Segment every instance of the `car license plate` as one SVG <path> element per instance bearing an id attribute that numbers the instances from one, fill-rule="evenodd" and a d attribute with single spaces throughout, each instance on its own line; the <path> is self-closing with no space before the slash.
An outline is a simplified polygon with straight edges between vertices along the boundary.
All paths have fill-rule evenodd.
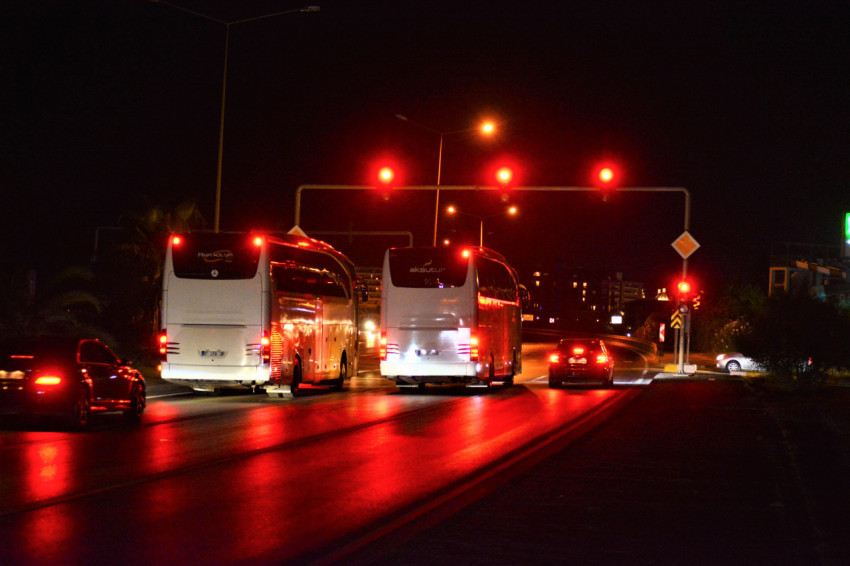
<path id="1" fill-rule="evenodd" d="M 22 380 L 25 375 L 23 371 L 14 371 L 8 372 L 3 369 L 0 373 L 0 379 L 7 380 Z"/>
<path id="2" fill-rule="evenodd" d="M 572 364 L 587 364 L 587 359 L 585 358 L 570 358 L 569 363 Z"/>

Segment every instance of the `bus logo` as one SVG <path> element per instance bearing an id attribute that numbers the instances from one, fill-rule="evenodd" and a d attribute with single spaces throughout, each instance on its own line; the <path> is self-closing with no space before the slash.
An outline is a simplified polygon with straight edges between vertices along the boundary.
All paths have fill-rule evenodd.
<path id="1" fill-rule="evenodd" d="M 211 252 L 198 252 L 197 257 L 207 263 L 214 263 L 224 261 L 228 263 L 234 261 L 234 253 L 228 249 L 218 250 Z"/>

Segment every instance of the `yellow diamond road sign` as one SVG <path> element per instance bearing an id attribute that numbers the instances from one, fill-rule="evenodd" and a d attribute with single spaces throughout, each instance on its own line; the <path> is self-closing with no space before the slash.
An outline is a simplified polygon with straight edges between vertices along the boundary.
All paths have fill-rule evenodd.
<path id="1" fill-rule="evenodd" d="M 700 244 L 690 235 L 688 231 L 685 231 L 671 244 L 683 259 L 687 259 L 692 254 L 700 247 Z"/>

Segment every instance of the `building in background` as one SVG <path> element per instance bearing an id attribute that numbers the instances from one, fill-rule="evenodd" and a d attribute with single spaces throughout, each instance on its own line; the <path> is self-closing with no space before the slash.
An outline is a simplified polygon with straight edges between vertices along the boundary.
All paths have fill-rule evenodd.
<path id="1" fill-rule="evenodd" d="M 643 283 L 625 280 L 621 272 L 611 274 L 603 270 L 570 267 L 558 263 L 549 269 L 533 271 L 526 282 L 531 298 L 531 307 L 527 314 L 533 315 L 533 320 L 526 319 L 532 326 L 565 329 L 597 330 L 610 327 L 616 328 L 621 325 L 624 305 L 632 301 L 646 298 Z"/>

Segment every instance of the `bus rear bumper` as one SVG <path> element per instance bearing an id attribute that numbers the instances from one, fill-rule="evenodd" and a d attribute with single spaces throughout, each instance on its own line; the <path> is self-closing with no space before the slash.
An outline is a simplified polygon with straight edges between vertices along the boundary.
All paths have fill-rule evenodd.
<path id="1" fill-rule="evenodd" d="M 174 384 L 189 387 L 197 391 L 211 391 L 224 388 L 247 388 L 265 385 L 269 380 L 269 368 L 265 366 L 220 366 L 216 367 L 200 366 L 190 366 L 170 363 L 162 363 L 161 377 L 164 381 Z"/>
<path id="2" fill-rule="evenodd" d="M 380 365 L 381 375 L 400 384 L 445 383 L 464 383 L 478 381 L 482 367 L 480 363 L 476 362 L 413 363 L 396 361 L 381 361 Z"/>

